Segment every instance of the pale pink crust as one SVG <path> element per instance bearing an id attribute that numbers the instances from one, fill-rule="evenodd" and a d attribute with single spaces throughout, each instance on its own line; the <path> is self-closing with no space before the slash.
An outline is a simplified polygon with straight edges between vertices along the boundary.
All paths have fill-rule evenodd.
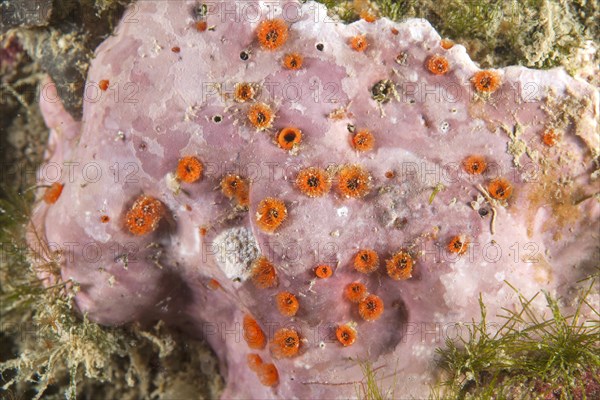
<path id="1" fill-rule="evenodd" d="M 324 22 L 327 10 L 312 2 L 302 5 L 285 0 L 272 17 L 279 18 L 283 9 L 302 18 L 289 22 L 287 41 L 275 51 L 261 50 L 255 35 L 259 20 L 245 21 L 241 4 L 257 5 L 259 1 L 237 2 L 238 16 L 213 9 L 205 20 L 214 30 L 196 31 L 189 10 L 194 2 L 139 1 L 111 37 L 96 50 L 88 80 L 108 79 L 121 90 L 103 92 L 101 97 L 87 99 L 81 124 L 70 119 L 59 103 L 43 97 L 40 104 L 51 133 L 51 163 L 75 162 L 63 170 L 73 173 L 55 204 L 38 203 L 32 219 L 48 242 L 57 243 L 65 252 L 61 276 L 81 283 L 76 305 L 93 320 L 108 325 L 162 319 L 197 337 L 206 337 L 221 361 L 227 385 L 223 398 L 325 398 L 355 396 L 355 385 L 323 385 L 361 380 L 360 366 L 348 359 L 365 358 L 388 367 L 385 376 L 398 372 L 397 393 L 416 398 L 428 397 L 434 347 L 443 345 L 444 334 L 452 335 L 454 323 L 478 318 L 478 294 L 483 291 L 491 321 L 499 307 L 510 307 L 513 300 L 503 278 L 520 287 L 526 296 L 543 287 L 551 291 L 584 276 L 583 264 L 593 255 L 599 204 L 589 199 L 567 209 L 548 201 L 537 183 L 522 181 L 532 157 L 545 157 L 549 175 L 537 175 L 547 185 L 568 176 L 582 195 L 592 194 L 592 154 L 598 154 L 596 128 L 598 97 L 592 86 L 572 80 L 563 70 L 535 71 L 514 67 L 498 70 L 502 86 L 491 95 L 474 95 L 470 78 L 479 70 L 459 44 L 443 52 L 452 67 L 446 75 L 434 75 L 426 69 L 426 59 L 439 50 L 440 36 L 423 19 L 397 24 L 384 19 L 346 25 Z M 292 358 L 273 359 L 266 349 L 260 353 L 265 364 L 275 363 L 279 384 L 265 387 L 247 365 L 248 348 L 239 328 L 245 314 L 252 314 L 270 339 L 278 326 L 290 324 L 301 333 L 300 351 Z M 571 96 L 583 105 L 574 122 L 562 128 L 560 143 L 549 149 L 538 139 L 542 128 L 553 122 L 542 106 L 551 87 L 559 101 Z M 157 230 L 145 236 L 130 235 L 123 222 L 128 208 L 140 194 L 160 200 L 167 211 Z M 236 82 L 263 83 L 260 101 L 274 110 L 272 128 L 259 132 L 246 118 L 252 102 L 238 103 L 232 97 Z M 491 210 L 483 217 L 471 204 L 499 170 L 515 187 L 506 205 L 496 204 L 495 233 L 491 234 Z M 336 189 L 337 172 L 342 165 L 361 165 L 371 176 L 370 191 L 363 198 L 344 198 Z M 386 305 L 377 321 L 363 321 L 357 305 L 343 299 L 345 286 L 359 280 Z M 302 195 L 295 182 L 299 169 L 319 166 L 332 175 L 332 190 L 319 198 Z M 285 201 L 288 217 L 274 233 L 265 233 L 256 226 L 257 204 L 268 196 Z M 276 266 L 278 287 L 256 288 L 249 276 L 251 258 L 259 251 Z M 229 173 L 249 181 L 249 211 L 222 195 L 220 181 Z M 204 165 L 202 180 L 181 186 L 173 176 L 179 158 L 194 154 Z M 384 262 L 403 249 L 415 260 L 411 278 L 397 281 L 388 277 Z M 377 133 L 377 145 L 367 153 L 356 152 L 349 144 L 348 124 Z M 369 276 L 353 270 L 353 256 L 362 248 L 374 248 L 383 264 Z M 293 318 L 281 316 L 271 298 L 281 289 L 295 294 L 302 306 Z M 280 150 L 272 137 L 286 125 L 302 130 L 302 143 L 290 152 Z M 453 177 L 452 171 L 461 171 L 461 161 L 473 154 L 485 157 L 488 167 L 483 175 Z M 334 335 L 337 326 L 356 322 L 357 340 L 349 347 L 341 347 Z M 459 234 L 469 237 L 468 252 L 457 257 L 445 250 L 449 240 Z M 391 91 L 378 102 L 369 96 L 373 85 L 385 79 L 393 80 L 398 98 Z M 303 54 L 303 69 L 294 72 L 282 67 L 282 57 L 291 51 Z M 368 50 L 359 54 L 348 47 L 348 39 L 359 33 L 368 37 Z M 228 258 L 215 245 L 243 243 L 239 257 Z M 321 263 L 336 267 L 329 279 L 316 279 L 313 268 Z M 534 242 L 539 263 L 524 261 Z M 530 150 L 517 157 L 506 150 L 522 148 L 521 140 Z M 207 288 L 211 278 L 221 283 L 219 291 Z M 537 92 L 512 90 L 534 83 Z M 435 85 L 449 91 L 423 95 Z M 302 90 L 302 97 L 293 103 L 294 89 Z M 492 242 L 503 252 L 496 261 Z M 99 223 L 101 214 L 110 216 L 109 223 Z M 404 64 L 396 62 L 401 53 L 408 55 Z M 49 185 L 50 177 L 42 174 L 40 182 Z M 514 137 L 515 121 L 523 127 Z M 431 196 L 438 182 L 444 186 Z M 226 231 L 238 235 L 228 240 Z"/>

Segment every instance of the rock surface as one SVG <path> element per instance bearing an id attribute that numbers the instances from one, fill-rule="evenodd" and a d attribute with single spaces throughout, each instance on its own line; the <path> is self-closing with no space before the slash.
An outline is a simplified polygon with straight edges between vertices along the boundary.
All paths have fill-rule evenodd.
<path id="1" fill-rule="evenodd" d="M 55 204 L 38 203 L 32 220 L 61 255 L 62 277 L 80 283 L 76 306 L 96 322 L 111 325 L 162 320 L 210 343 L 220 360 L 227 385 L 223 398 L 345 398 L 356 395 L 355 383 L 363 378 L 357 359 L 384 366 L 385 376 L 397 375 L 396 394 L 424 398 L 434 382 L 433 350 L 479 315 L 478 295 L 482 293 L 491 317 L 502 307 L 510 308 L 516 299 L 505 279 L 530 296 L 541 288 L 560 293 L 587 273 L 597 255 L 599 204 L 597 200 L 598 92 L 591 86 L 571 78 L 562 70 L 536 71 L 514 66 L 493 72 L 501 85 L 491 93 L 479 92 L 471 79 L 480 71 L 459 44 L 445 50 L 438 35 L 425 20 L 358 22 L 346 26 L 328 19 L 325 7 L 311 2 L 208 2 L 206 9 L 191 3 L 143 1 L 132 6 L 114 34 L 98 48 L 89 72 L 82 121 L 77 123 L 64 111 L 49 81 L 42 90 L 41 107 L 51 134 L 48 162 L 40 169 L 40 183 L 65 185 Z M 259 351 L 248 349 L 241 327 L 245 314 L 253 315 L 270 341 L 280 327 L 293 327 L 300 335 L 299 353 L 290 358 L 278 358 L 270 345 Z M 156 231 L 134 236 L 126 224 L 128 212 L 141 194 L 157 199 L 165 206 Z M 345 285 L 358 280 L 383 301 L 384 311 L 376 321 L 364 321 L 357 306 L 344 298 Z M 332 189 L 322 197 L 307 197 L 295 183 L 298 171 L 308 167 L 322 167 L 332 179 Z M 260 44 L 260 22 L 281 17 L 290 28 L 284 43 L 273 51 Z M 349 198 L 338 188 L 347 165 L 358 165 L 368 173 L 364 197 Z M 270 234 L 259 221 L 260 203 L 271 196 L 284 202 L 288 217 Z M 259 252 L 275 265 L 278 286 L 260 289 L 252 280 L 252 263 Z M 246 363 L 251 352 L 277 367 L 279 384 L 265 387 Z M 415 262 L 410 279 L 394 281 L 386 271 L 387 261 L 402 250 Z M 233 173 L 249 183 L 248 202 L 227 198 L 220 188 L 225 175 Z M 374 249 L 379 255 L 378 270 L 369 274 L 358 273 L 352 263 L 358 249 Z M 177 173 L 180 158 L 194 156 L 203 164 L 201 179 L 187 184 Z M 293 318 L 280 315 L 274 295 L 284 290 L 295 294 L 300 308 Z M 288 152 L 279 146 L 275 137 L 284 127 L 300 128 L 303 140 Z M 266 104 L 275 115 L 270 127 L 258 130 L 250 120 L 255 104 Z M 374 148 L 360 153 L 352 147 L 353 131 L 369 130 L 375 139 Z M 489 198 L 490 183 L 499 176 L 511 184 L 512 194 L 507 200 Z M 358 332 L 355 343 L 344 348 L 335 336 L 335 327 L 349 323 Z M 482 175 L 466 174 L 462 161 L 473 154 L 483 157 L 488 167 Z M 258 91 L 254 101 L 236 102 L 235 87 L 245 81 Z M 444 56 L 449 70 L 440 76 L 429 70 L 431 55 Z M 284 68 L 286 54 L 299 53 L 304 59 L 299 70 Z M 331 265 L 334 274 L 326 280 L 315 277 L 314 268 L 320 264 Z M 352 49 L 361 34 L 368 45 L 363 52 Z M 455 236 L 462 238 L 459 254 L 448 249 Z M 546 135 L 551 130 L 557 135 L 551 147 Z"/>

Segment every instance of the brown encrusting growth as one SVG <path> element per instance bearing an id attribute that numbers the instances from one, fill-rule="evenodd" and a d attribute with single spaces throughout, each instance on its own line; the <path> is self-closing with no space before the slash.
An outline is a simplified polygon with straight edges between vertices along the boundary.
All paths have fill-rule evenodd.
<path id="1" fill-rule="evenodd" d="M 270 288 L 276 286 L 278 282 L 277 279 L 277 273 L 273 264 L 265 257 L 261 256 L 252 264 L 251 271 L 251 278 L 255 286 L 260 289 Z"/>
<path id="2" fill-rule="evenodd" d="M 326 279 L 332 276 L 333 272 L 332 268 L 330 266 L 326 265 L 320 265 L 315 268 L 315 274 L 318 278 L 322 279 Z"/>
<path id="3" fill-rule="evenodd" d="M 304 195 L 311 197 L 320 197 L 329 192 L 331 185 L 331 180 L 328 173 L 323 169 L 315 167 L 309 167 L 299 171 L 296 180 L 296 185 Z"/>
<path id="4" fill-rule="evenodd" d="M 366 321 L 372 322 L 379 319 L 384 310 L 384 304 L 382 300 L 377 295 L 371 294 L 360 301 L 359 306 L 359 313 L 362 318 Z"/>
<path id="5" fill-rule="evenodd" d="M 357 331 L 350 326 L 350 325 L 346 324 L 345 325 L 341 325 L 337 327 L 336 332 L 336 337 L 339 342 L 345 347 L 350 346 L 355 342 L 357 335 Z"/>
<path id="6" fill-rule="evenodd" d="M 472 155 L 465 158 L 462 162 L 462 166 L 465 172 L 471 175 L 478 175 L 484 173 L 487 168 L 487 164 L 483 156 L 476 155 Z"/>
<path id="7" fill-rule="evenodd" d="M 458 235 L 451 238 L 447 245 L 448 251 L 455 254 L 461 255 L 466 253 L 468 249 L 469 243 L 468 239 L 462 235 Z"/>
<path id="8" fill-rule="evenodd" d="M 287 328 L 281 328 L 275 332 L 273 339 L 271 342 L 271 351 L 274 357 L 279 358 L 285 358 L 292 357 L 298 354 L 300 346 L 300 338 L 298 333 L 296 330 Z"/>
<path id="9" fill-rule="evenodd" d="M 473 84 L 475 89 L 479 92 L 486 93 L 493 93 L 500 87 L 501 83 L 501 79 L 499 73 L 495 71 L 489 70 L 484 70 L 476 73 L 471 79 L 472 84 Z"/>
<path id="10" fill-rule="evenodd" d="M 291 317 L 295 315 L 299 308 L 299 303 L 297 297 L 293 294 L 289 292 L 285 291 L 277 294 L 276 297 L 276 304 L 279 311 L 283 316 Z"/>
<path id="11" fill-rule="evenodd" d="M 341 168 L 338 174 L 337 185 L 338 191 L 343 197 L 350 198 L 360 198 L 366 196 L 370 190 L 370 184 L 371 178 L 368 172 L 362 167 L 358 165 L 349 165 Z"/>
<path id="12" fill-rule="evenodd" d="M 61 196 L 64 185 L 60 183 L 56 182 L 55 182 L 47 188 L 46 189 L 44 193 L 43 200 L 48 204 L 54 204 L 59 198 Z"/>
<path id="13" fill-rule="evenodd" d="M 352 137 L 351 143 L 353 148 L 358 151 L 362 152 L 371 150 L 374 148 L 375 140 L 373 134 L 367 130 L 362 130 L 355 133 Z"/>
<path id="14" fill-rule="evenodd" d="M 359 272 L 366 274 L 371 273 L 378 269 L 379 263 L 379 256 L 374 250 L 370 249 L 360 249 L 356 254 L 353 261 L 354 268 Z"/>
<path id="15" fill-rule="evenodd" d="M 251 106 L 249 110 L 247 115 L 251 125 L 255 127 L 258 131 L 262 131 L 267 129 L 271 127 L 274 119 L 274 113 L 268 105 L 264 103 L 258 103 Z"/>
<path id="16" fill-rule="evenodd" d="M 345 287 L 344 294 L 345 298 L 351 302 L 358 303 L 367 296 L 367 290 L 365 285 L 359 282 L 352 282 Z"/>
<path id="17" fill-rule="evenodd" d="M 436 75 L 442 75 L 446 74 L 449 70 L 449 64 L 448 60 L 444 57 L 440 55 L 433 55 L 427 59 L 427 69 L 432 73 Z"/>
<path id="18" fill-rule="evenodd" d="M 513 191 L 513 187 L 511 183 L 505 178 L 496 178 L 491 181 L 488 185 L 488 190 L 492 198 L 499 200 L 505 200 L 511 197 Z"/>
<path id="19" fill-rule="evenodd" d="M 249 348 L 254 349 L 263 349 L 266 344 L 266 337 L 263 331 L 260 327 L 255 319 L 248 314 L 244 316 L 243 323 L 243 336 Z"/>
<path id="20" fill-rule="evenodd" d="M 282 200 L 270 197 L 267 197 L 258 204 L 256 214 L 256 218 L 257 226 L 263 231 L 269 233 L 275 232 L 287 217 L 287 209 L 285 204 Z"/>
<path id="21" fill-rule="evenodd" d="M 144 195 L 142 195 L 137 198 L 125 217 L 125 224 L 130 232 L 135 235 L 143 235 L 153 232 L 157 227 L 165 212 L 165 208 L 162 202 L 152 197 Z"/>
<path id="22" fill-rule="evenodd" d="M 412 277 L 412 271 L 414 262 L 410 254 L 405 251 L 401 250 L 393 255 L 390 259 L 386 260 L 386 266 L 387 272 L 390 277 L 395 280 L 404 280 L 408 279 Z"/>
<path id="23" fill-rule="evenodd" d="M 297 70 L 301 69 L 303 62 L 303 57 L 298 53 L 289 53 L 284 56 L 283 62 L 283 66 L 287 69 L 293 70 Z"/>
<path id="24" fill-rule="evenodd" d="M 192 183 L 197 181 L 201 179 L 204 167 L 200 160 L 196 157 L 192 156 L 187 156 L 180 159 L 177 166 L 176 175 L 178 179 L 184 182 L 188 183 Z"/>
<path id="25" fill-rule="evenodd" d="M 276 137 L 276 140 L 279 147 L 285 150 L 291 150 L 295 147 L 301 143 L 302 138 L 302 134 L 299 128 L 293 127 L 287 127 L 280 130 Z"/>
<path id="26" fill-rule="evenodd" d="M 368 43 L 365 35 L 358 35 L 353 37 L 352 37 L 349 42 L 351 48 L 355 51 L 359 52 L 363 52 L 367 49 L 368 45 Z"/>
<path id="27" fill-rule="evenodd" d="M 274 19 L 262 21 L 259 25 L 256 32 L 258 41 L 263 49 L 270 50 L 276 50 L 285 44 L 288 38 L 288 25 L 283 19 L 279 18 L 278 19 Z"/>

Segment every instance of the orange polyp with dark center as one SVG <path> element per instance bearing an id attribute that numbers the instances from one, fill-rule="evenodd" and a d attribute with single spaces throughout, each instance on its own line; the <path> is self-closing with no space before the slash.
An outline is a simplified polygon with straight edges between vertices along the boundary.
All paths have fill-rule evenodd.
<path id="1" fill-rule="evenodd" d="M 242 179 L 238 175 L 228 174 L 223 177 L 220 184 L 223 195 L 230 199 L 234 198 L 240 189 L 240 188 L 244 183 Z"/>
<path id="2" fill-rule="evenodd" d="M 266 104 L 262 103 L 257 103 L 250 107 L 248 114 L 248 118 L 250 122 L 257 130 L 261 131 L 270 128 L 272 124 L 274 118 L 274 114 L 270 107 Z"/>
<path id="3" fill-rule="evenodd" d="M 357 150 L 362 152 L 372 150 L 374 146 L 375 140 L 373 134 L 367 130 L 362 130 L 355 133 L 352 138 L 352 144 L 353 148 Z"/>
<path id="4" fill-rule="evenodd" d="M 281 328 L 275 332 L 273 339 L 271 343 L 271 350 L 273 355 L 278 358 L 285 358 L 292 357 L 298 354 L 300 345 L 300 338 L 297 332 L 293 329 L 285 328 Z"/>
<path id="5" fill-rule="evenodd" d="M 344 294 L 346 298 L 350 301 L 354 303 L 359 303 L 362 299 L 366 297 L 367 293 L 367 290 L 365 285 L 359 282 L 352 282 L 345 287 Z"/>
<path id="6" fill-rule="evenodd" d="M 276 50 L 286 43 L 288 36 L 288 24 L 282 19 L 262 20 L 257 29 L 257 38 L 262 48 L 268 50 Z"/>
<path id="7" fill-rule="evenodd" d="M 505 200 L 509 198 L 512 194 L 513 188 L 511 183 L 507 179 L 503 178 L 496 178 L 491 181 L 488 185 L 488 191 L 491 197 L 498 200 Z"/>
<path id="8" fill-rule="evenodd" d="M 414 263 L 412 258 L 407 252 L 403 251 L 399 251 L 386 261 L 386 266 L 387 272 L 390 277 L 395 280 L 405 280 L 411 278 L 412 274 L 413 265 Z"/>
<path id="9" fill-rule="evenodd" d="M 292 127 L 286 127 L 281 130 L 277 135 L 276 140 L 277 138 L 277 143 L 279 147 L 285 150 L 292 150 L 295 146 L 299 145 L 302 139 L 302 134 L 299 128 Z"/>
<path id="10" fill-rule="evenodd" d="M 472 78 L 471 81 L 475 88 L 478 92 L 487 93 L 493 93 L 500 87 L 501 81 L 500 75 L 497 72 L 489 70 L 478 71 Z"/>
<path id="11" fill-rule="evenodd" d="M 370 249 L 361 249 L 355 255 L 353 264 L 355 269 L 359 272 L 367 274 L 374 272 L 378 268 L 379 264 L 379 259 L 378 255 L 374 250 Z"/>
<path id="12" fill-rule="evenodd" d="M 447 246 L 448 251 L 452 253 L 461 255 L 466 253 L 468 249 L 469 242 L 467 238 L 461 235 L 452 237 Z"/>
<path id="13" fill-rule="evenodd" d="M 234 100 L 241 103 L 253 100 L 256 94 L 256 90 L 252 84 L 244 82 L 237 83 L 234 87 Z"/>
<path id="14" fill-rule="evenodd" d="M 320 265 L 315 268 L 315 274 L 318 278 L 322 279 L 326 279 L 332 276 L 333 272 L 332 268 L 330 266 L 326 265 Z"/>
<path id="15" fill-rule="evenodd" d="M 434 55 L 429 57 L 427 61 L 427 69 L 432 73 L 436 75 L 442 75 L 446 74 L 449 70 L 449 64 L 448 60 L 444 57 L 439 55 Z"/>
<path id="16" fill-rule="evenodd" d="M 300 54 L 296 53 L 289 53 L 291 54 L 286 54 L 283 60 L 283 64 L 286 69 L 294 70 L 298 70 L 302 67 L 303 63 L 303 58 Z"/>
<path id="17" fill-rule="evenodd" d="M 178 179 L 184 182 L 188 183 L 192 183 L 197 181 L 201 179 L 202 174 L 203 170 L 203 165 L 197 157 L 191 156 L 186 156 L 179 160 L 177 169 L 176 174 Z"/>
<path id="18" fill-rule="evenodd" d="M 255 319 L 248 314 L 244 316 L 243 323 L 243 336 L 249 348 L 254 349 L 263 349 L 266 344 L 266 337 L 264 333 L 260 327 Z"/>
<path id="19" fill-rule="evenodd" d="M 154 231 L 158 226 L 158 224 L 165 212 L 164 205 L 158 200 L 149 196 L 141 195 L 136 200 L 126 215 L 125 219 L 125 223 L 130 232 L 136 235 L 143 235 Z"/>
<path id="20" fill-rule="evenodd" d="M 351 38 L 349 43 L 351 48 L 355 51 L 359 52 L 363 52 L 367 49 L 368 45 L 368 43 L 365 35 L 358 35 Z"/>
<path id="21" fill-rule="evenodd" d="M 357 335 L 356 330 L 351 327 L 352 326 L 346 325 L 339 325 L 336 330 L 336 337 L 339 342 L 345 347 L 350 346 L 355 342 Z"/>
<path id="22" fill-rule="evenodd" d="M 487 168 L 487 164 L 483 156 L 476 155 L 472 155 L 465 158 L 462 162 L 462 166 L 465 171 L 466 172 L 471 175 L 478 175 L 483 173 Z"/>
<path id="23" fill-rule="evenodd" d="M 287 217 L 287 209 L 284 202 L 275 198 L 269 197 L 262 200 L 257 206 L 256 219 L 257 225 L 263 232 L 272 233 L 284 222 Z"/>
<path id="24" fill-rule="evenodd" d="M 54 204 L 59 198 L 61 196 L 64 185 L 60 183 L 56 182 L 55 182 L 47 188 L 46 189 L 44 193 L 43 200 L 48 204 Z"/>
<path id="25" fill-rule="evenodd" d="M 100 221 L 103 223 L 108 223 L 110 221 L 110 217 L 107 215 L 103 215 L 100 217 Z"/>
<path id="26" fill-rule="evenodd" d="M 305 196 L 312 197 L 320 197 L 329 192 L 331 185 L 331 180 L 328 173 L 323 169 L 315 167 L 310 167 L 302 170 L 298 173 L 296 180 L 296 185 Z"/>
<path id="27" fill-rule="evenodd" d="M 284 316 L 290 317 L 295 315 L 297 312 L 299 307 L 299 303 L 295 295 L 289 292 L 279 292 L 276 297 L 276 301 L 277 307 L 280 313 Z"/>
<path id="28" fill-rule="evenodd" d="M 245 180 L 238 176 L 232 174 L 228 174 L 223 177 L 220 184 L 223 195 L 230 199 L 235 199 L 238 206 L 247 207 L 249 203 L 249 189 L 248 185 Z"/>
<path id="29" fill-rule="evenodd" d="M 359 306 L 359 313 L 362 318 L 366 321 L 371 322 L 379 319 L 384 310 L 384 304 L 382 299 L 375 295 L 371 294 L 360 301 Z"/>
<path id="30" fill-rule="evenodd" d="M 370 190 L 370 175 L 365 169 L 357 165 L 350 165 L 341 168 L 338 174 L 338 180 L 337 185 L 339 193 L 344 197 L 349 198 L 360 198 L 366 196 Z"/>
<path id="31" fill-rule="evenodd" d="M 254 284 L 257 288 L 262 289 L 273 287 L 277 285 L 277 274 L 274 266 L 265 256 L 261 256 L 254 262 L 251 268 L 251 278 Z"/>

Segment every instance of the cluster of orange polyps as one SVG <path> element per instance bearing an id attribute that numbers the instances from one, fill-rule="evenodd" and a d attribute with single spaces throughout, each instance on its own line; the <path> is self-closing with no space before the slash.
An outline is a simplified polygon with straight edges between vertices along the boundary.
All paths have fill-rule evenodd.
<path id="1" fill-rule="evenodd" d="M 165 211 L 162 202 L 149 196 L 141 195 L 135 201 L 125 218 L 128 229 L 135 235 L 142 235 L 155 230 Z M 371 176 L 361 165 L 347 165 L 338 169 L 336 187 L 341 196 L 347 198 L 361 198 L 367 195 L 371 188 Z M 354 282 L 346 286 L 343 297 L 358 305 L 358 313 L 366 321 L 376 321 L 384 311 L 383 301 L 376 295 L 368 293 L 365 284 Z M 259 228 L 268 233 L 274 233 L 287 218 L 287 208 L 282 200 L 268 196 L 257 205 L 256 221 Z M 320 197 L 328 193 L 332 185 L 331 175 L 321 168 L 309 167 L 298 172 L 295 183 L 301 192 L 309 197 Z M 288 39 L 289 31 L 287 24 L 281 19 L 261 21 L 255 33 L 262 49 L 273 51 L 282 47 Z M 298 332 L 293 329 L 283 328 L 276 331 L 270 345 L 272 355 L 277 358 L 292 357 L 299 353 L 301 342 Z M 256 288 L 269 288 L 277 286 L 277 273 L 274 265 L 265 257 L 259 257 L 251 266 L 251 278 Z M 237 175 L 230 174 L 223 177 L 220 187 L 223 195 L 236 201 L 238 205 L 248 207 L 249 184 Z M 411 277 L 414 262 L 409 253 L 401 249 L 385 262 L 388 275 L 394 280 L 405 280 Z M 268 386 L 277 385 L 279 378 L 277 369 L 273 363 L 264 363 L 259 354 L 248 354 L 248 365 L 256 374 L 262 384 Z M 180 159 L 176 171 L 177 180 L 185 183 L 192 183 L 202 179 L 203 165 L 199 159 L 193 156 L 187 156 Z M 272 127 L 275 115 L 270 106 L 264 103 L 255 103 L 248 109 L 247 117 L 251 125 L 260 132 Z M 266 337 L 256 320 L 246 314 L 243 323 L 244 337 L 250 349 L 265 349 Z M 494 71 L 479 71 L 470 80 L 478 92 L 490 94 L 500 87 L 500 75 Z M 357 271 L 366 274 L 376 271 L 379 266 L 379 256 L 373 249 L 361 249 L 355 255 L 353 265 Z M 276 136 L 276 145 L 285 150 L 293 150 L 302 141 L 302 132 L 297 127 L 284 127 Z M 299 309 L 299 302 L 294 294 L 286 291 L 276 294 L 276 306 L 283 316 L 294 317 Z M 496 178 L 489 183 L 488 190 L 492 197 L 499 200 L 507 200 L 512 192 L 512 185 L 505 178 Z M 367 129 L 355 132 L 350 143 L 357 151 L 368 151 L 374 148 L 374 137 Z M 241 103 L 255 100 L 257 92 L 254 84 L 246 83 L 237 83 L 234 92 L 234 100 Z M 446 58 L 440 55 L 433 55 L 427 59 L 426 68 L 435 75 L 443 75 L 450 71 L 450 64 Z M 350 323 L 337 326 L 336 337 L 343 346 L 350 346 L 356 341 L 357 333 L 355 327 Z M 472 175 L 482 174 L 488 165 L 483 157 L 475 155 L 466 158 L 462 164 L 465 171 Z M 288 53 L 283 57 L 282 64 L 284 68 L 295 71 L 303 67 L 303 57 L 298 53 Z M 466 237 L 460 235 L 452 238 L 447 247 L 451 253 L 465 254 L 469 243 Z M 349 45 L 355 51 L 364 53 L 369 44 L 364 34 L 350 38 Z M 55 203 L 62 191 L 62 185 L 54 184 L 46 192 L 44 199 L 49 204 Z M 318 265 L 314 271 L 317 278 L 326 279 L 332 276 L 333 270 L 329 265 Z M 543 142 L 549 146 L 555 145 L 555 137 L 552 131 L 543 137 Z M 196 24 L 199 31 L 206 30 L 205 21 L 199 21 L 205 25 Z M 451 43 L 442 42 L 442 48 L 447 49 L 453 47 Z M 385 175 L 390 179 L 394 177 L 393 173 Z M 214 289 L 219 288 L 215 282 Z"/>

